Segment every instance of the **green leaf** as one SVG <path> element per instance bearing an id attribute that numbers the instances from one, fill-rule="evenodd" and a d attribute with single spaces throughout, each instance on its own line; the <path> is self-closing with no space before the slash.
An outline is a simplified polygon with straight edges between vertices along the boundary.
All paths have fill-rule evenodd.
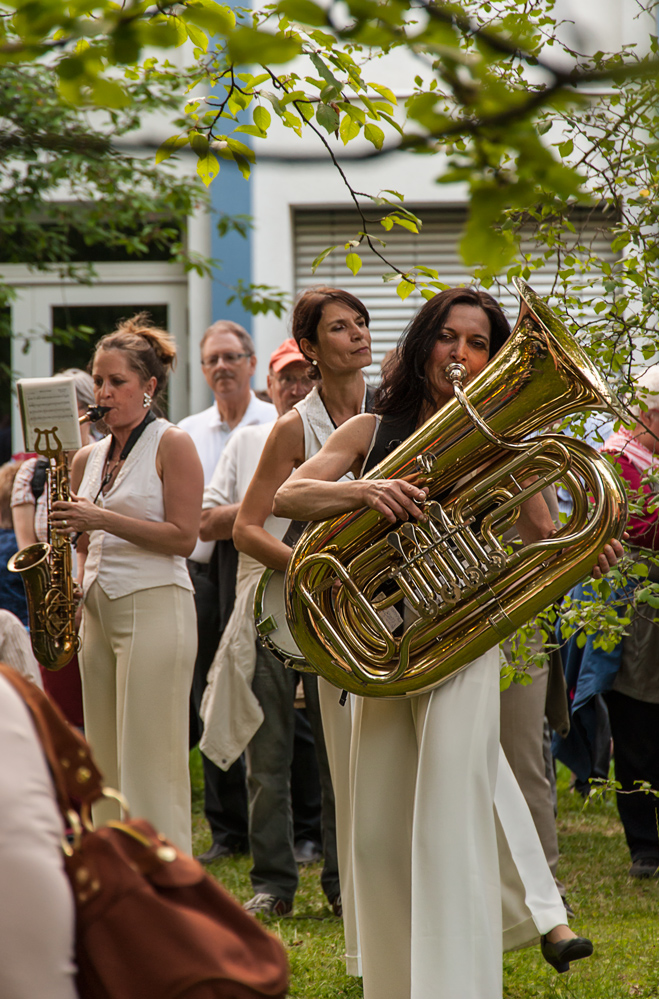
<path id="1" fill-rule="evenodd" d="M 344 145 L 359 135 L 360 129 L 360 125 L 347 114 L 345 114 L 341 121 L 339 132 Z"/>
<path id="2" fill-rule="evenodd" d="M 327 256 L 338 247 L 335 245 L 329 247 L 324 250 L 316 257 L 312 263 L 311 267 L 312 273 L 314 273 Z"/>
<path id="3" fill-rule="evenodd" d="M 336 131 L 339 127 L 340 121 L 339 115 L 335 109 L 329 105 L 324 103 L 320 103 L 317 108 L 315 116 L 318 123 L 329 133 Z"/>
<path id="4" fill-rule="evenodd" d="M 311 0 L 282 0 L 278 5 L 278 10 L 286 15 L 290 20 L 299 22 L 303 24 L 315 26 L 323 26 L 327 25 L 327 15 L 325 11 Z"/>
<path id="5" fill-rule="evenodd" d="M 193 43 L 196 46 L 206 53 L 208 46 L 208 39 L 204 32 L 199 27 L 189 22 L 186 26 L 187 33 L 189 38 Z"/>
<path id="6" fill-rule="evenodd" d="M 378 150 L 381 149 L 384 141 L 384 132 L 377 126 L 369 123 L 364 126 L 364 135 L 366 139 L 372 143 Z"/>
<path id="7" fill-rule="evenodd" d="M 233 151 L 233 158 L 241 173 L 244 179 L 248 180 L 250 176 L 251 172 L 250 164 L 246 158 L 237 152 Z"/>
<path id="8" fill-rule="evenodd" d="M 271 124 L 272 119 L 268 110 L 260 104 L 253 109 L 253 120 L 255 125 L 262 133 L 266 133 Z"/>
<path id="9" fill-rule="evenodd" d="M 351 271 L 353 275 L 356 275 L 362 267 L 362 262 L 358 254 L 354 252 L 349 252 L 346 257 L 346 264 Z"/>
<path id="10" fill-rule="evenodd" d="M 207 155 L 200 157 L 197 163 L 197 173 L 205 185 L 208 187 L 212 181 L 218 174 L 220 167 L 219 161 L 212 153 L 208 153 Z"/>
<path id="11" fill-rule="evenodd" d="M 565 157 L 569 156 L 572 152 L 574 148 L 574 143 L 572 139 L 568 139 L 558 145 L 558 149 L 561 157 Z"/>
<path id="12" fill-rule="evenodd" d="M 130 105 L 130 99 L 119 83 L 103 78 L 97 78 L 94 83 L 91 89 L 93 100 L 97 105 L 112 108 L 121 108 Z"/>
<path id="13" fill-rule="evenodd" d="M 234 134 L 237 132 L 257 136 L 255 137 L 263 138 L 265 134 L 258 126 L 250 124 L 238 125 L 234 130 Z"/>
<path id="14" fill-rule="evenodd" d="M 242 26 L 235 29 L 231 34 L 228 40 L 229 55 L 234 63 L 280 64 L 288 62 L 301 52 L 301 44 L 294 39 L 279 35 L 275 35 L 246 26 Z"/>
<path id="15" fill-rule="evenodd" d="M 337 97 L 340 93 L 341 89 L 341 84 L 333 74 L 322 59 L 315 53 L 311 53 L 310 58 L 313 65 L 322 78 L 336 91 Z"/>
<path id="16" fill-rule="evenodd" d="M 209 141 L 206 135 L 192 130 L 190 133 L 189 139 L 191 147 L 198 157 L 203 157 L 207 155 L 209 146 Z"/>
<path id="17" fill-rule="evenodd" d="M 388 87 L 375 83 L 369 83 L 368 86 L 370 87 L 382 96 L 392 104 L 397 104 L 397 99 L 394 93 Z"/>
<path id="18" fill-rule="evenodd" d="M 155 160 L 156 165 L 164 161 L 174 154 L 181 148 L 188 144 L 189 140 L 189 136 L 184 134 L 180 134 L 167 139 L 161 144 L 156 153 Z"/>
<path id="19" fill-rule="evenodd" d="M 228 136 L 226 140 L 229 148 L 232 152 L 237 153 L 241 155 L 251 162 L 255 162 L 255 153 L 250 147 L 238 140 Z"/>
<path id="20" fill-rule="evenodd" d="M 393 223 L 401 226 L 411 232 L 418 234 L 419 230 L 417 223 L 407 218 L 395 214 L 391 216 Z"/>
<path id="21" fill-rule="evenodd" d="M 399 297 L 404 301 L 415 289 L 415 284 L 403 278 L 399 283 L 396 290 Z"/>
<path id="22" fill-rule="evenodd" d="M 295 105 L 303 118 L 308 122 L 313 118 L 314 114 L 314 109 L 313 105 L 309 102 L 304 102 L 300 101 Z"/>
<path id="23" fill-rule="evenodd" d="M 234 13 L 230 7 L 218 4 L 210 0 L 193 0 L 183 7 L 180 15 L 185 21 L 189 21 L 205 29 L 212 35 L 218 34 L 226 36 L 230 34 L 235 27 L 236 22 Z"/>
<path id="24" fill-rule="evenodd" d="M 296 115 L 287 110 L 282 117 L 282 119 L 286 125 L 297 133 L 301 138 L 301 119 Z"/>

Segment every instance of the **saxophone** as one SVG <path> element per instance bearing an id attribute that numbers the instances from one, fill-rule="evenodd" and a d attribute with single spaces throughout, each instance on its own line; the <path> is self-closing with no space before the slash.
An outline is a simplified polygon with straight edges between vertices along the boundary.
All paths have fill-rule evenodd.
<path id="1" fill-rule="evenodd" d="M 74 597 L 72 566 L 73 543 L 69 535 L 49 526 L 49 543 L 37 542 L 26 547 L 12 556 L 7 565 L 8 570 L 21 574 L 27 599 L 31 642 L 35 658 L 46 669 L 56 671 L 66 666 L 80 646 L 75 624 L 76 603 Z M 65 454 L 55 429 L 36 432 L 35 451 L 49 461 L 47 502 L 49 515 L 55 501 L 70 501 L 69 473 Z M 109 407 L 93 406 L 79 420 L 81 425 L 101 419 Z"/>
<path id="2" fill-rule="evenodd" d="M 308 526 L 291 555 L 286 580 L 286 618 L 303 659 L 295 659 L 295 668 L 316 672 L 338 687 L 365 696 L 402 696 L 429 690 L 447 680 L 512 633 L 587 575 L 605 543 L 622 536 L 628 515 L 625 488 L 606 458 L 581 441 L 553 434 L 530 435 L 575 411 L 608 410 L 623 415 L 607 384 L 555 314 L 523 281 L 514 281 L 522 299 L 519 318 L 510 337 L 491 363 L 463 390 L 463 365 L 450 365 L 447 370 L 455 397 L 365 477 L 370 479 L 411 477 L 429 489 L 424 522 L 405 522 L 395 527 L 375 510 L 364 509 Z M 510 549 L 501 538 L 517 519 L 521 503 L 557 480 L 567 487 L 575 505 L 569 521 L 550 539 Z"/>

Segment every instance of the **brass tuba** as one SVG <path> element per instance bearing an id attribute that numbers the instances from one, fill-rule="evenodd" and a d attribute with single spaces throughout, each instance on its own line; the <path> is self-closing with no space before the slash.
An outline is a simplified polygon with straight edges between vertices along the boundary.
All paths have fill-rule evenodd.
<path id="1" fill-rule="evenodd" d="M 288 625 L 309 669 L 351 693 L 369 696 L 402 696 L 428 690 L 442 683 L 504 639 L 586 576 L 605 543 L 622 536 L 628 515 L 625 489 L 608 460 L 585 443 L 555 434 L 528 436 L 577 411 L 606 410 L 619 414 L 617 402 L 601 375 L 554 313 L 522 280 L 514 281 L 521 298 L 520 315 L 509 340 L 464 392 L 461 365 L 449 366 L 456 396 L 364 478 L 414 478 L 429 489 L 425 522 L 404 522 L 393 528 L 389 521 L 372 509 L 362 509 L 307 527 L 293 552 L 287 573 L 286 604 Z M 501 537 L 516 521 L 521 502 L 558 480 L 570 491 L 574 504 L 572 516 L 552 538 L 524 546 L 506 546 Z"/>
<path id="2" fill-rule="evenodd" d="M 21 574 L 27 599 L 31 642 L 35 657 L 40 664 L 51 671 L 56 671 L 66 666 L 80 646 L 75 624 L 75 604 L 73 587 L 72 566 L 73 543 L 69 535 L 49 526 L 50 543 L 37 542 L 26 547 L 12 556 L 7 565 L 8 570 Z M 36 432 L 45 435 L 45 445 L 35 444 L 35 450 L 49 461 L 47 489 L 48 513 L 55 501 L 70 501 L 69 477 L 66 456 L 55 429 Z M 109 407 L 92 406 L 79 420 L 80 424 L 99 421 Z"/>

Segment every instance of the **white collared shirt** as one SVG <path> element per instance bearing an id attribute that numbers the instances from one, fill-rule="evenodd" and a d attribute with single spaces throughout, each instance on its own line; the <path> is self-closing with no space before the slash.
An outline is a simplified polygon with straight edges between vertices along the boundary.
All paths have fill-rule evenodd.
<path id="1" fill-rule="evenodd" d="M 180 421 L 178 425 L 188 433 L 195 443 L 204 472 L 204 485 L 208 485 L 228 441 L 235 431 L 246 426 L 270 423 L 277 418 L 276 408 L 270 403 L 262 402 L 251 390 L 249 404 L 240 422 L 232 428 L 222 420 L 216 404 L 201 412 L 187 417 Z M 210 560 L 215 542 L 198 542 L 190 558 L 194 561 L 206 563 Z"/>

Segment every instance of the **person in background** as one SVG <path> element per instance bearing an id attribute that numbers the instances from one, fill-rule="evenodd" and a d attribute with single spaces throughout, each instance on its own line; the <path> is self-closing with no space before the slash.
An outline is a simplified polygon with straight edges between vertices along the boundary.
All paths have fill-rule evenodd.
<path id="1" fill-rule="evenodd" d="M 21 621 L 10 610 L 0 609 L 0 663 L 5 663 L 43 689 L 43 685 L 38 664 L 33 654 L 28 634 Z"/>
<path id="2" fill-rule="evenodd" d="M 38 541 L 49 542 L 47 514 L 48 500 L 47 463 L 45 459 L 34 457 L 22 463 L 14 481 L 11 501 L 13 522 L 19 550 Z M 79 728 L 83 726 L 82 692 L 77 654 L 58 672 L 41 668 L 45 691 L 55 701 L 71 724 Z M 94 403 L 93 381 L 89 374 L 79 369 L 65 369 L 53 377 L 73 377 L 79 416 L 83 416 Z M 84 424 L 80 429 L 83 448 L 93 440 L 90 424 Z M 69 460 L 74 456 L 71 452 Z"/>
<path id="3" fill-rule="evenodd" d="M 335 428 L 369 409 L 373 394 L 364 377 L 363 369 L 372 362 L 368 312 L 362 301 L 343 289 L 321 286 L 308 289 L 299 296 L 293 311 L 291 329 L 299 349 L 308 361 L 316 384 L 311 392 L 276 424 L 266 443 L 261 460 L 243 501 L 234 524 L 234 539 L 238 548 L 262 564 L 281 572 L 286 569 L 291 553 L 291 544 L 275 538 L 264 527 L 272 512 L 272 504 L 277 490 L 294 468 L 319 450 Z M 343 914 L 347 972 L 352 975 L 360 975 L 359 938 L 355 911 L 352 871 L 352 798 L 350 784 L 350 751 L 353 698 L 342 701 L 341 692 L 321 678 L 318 683 L 318 693 L 335 798 L 337 837 L 341 895 L 333 900 L 333 911 Z M 259 892 L 251 904 L 262 912 L 292 910 L 292 899 Z M 269 660 L 263 648 L 263 669 Z"/>
<path id="4" fill-rule="evenodd" d="M 28 610 L 24 587 L 20 575 L 9 571 L 6 563 L 18 550 L 18 544 L 14 530 L 11 509 L 11 496 L 14 481 L 21 463 L 10 461 L 0 467 L 0 607 L 10 612 L 19 618 L 24 627 L 28 627 Z"/>
<path id="5" fill-rule="evenodd" d="M 73 894 L 63 866 L 62 842 L 64 827 L 56 799 L 51 775 L 29 711 L 24 701 L 5 676 L 0 675 L 0 881 L 2 888 L 2 904 L 0 908 L 0 995 L 5 999 L 76 999 L 74 952 L 75 919 Z M 15 624 L 28 642 L 25 632 L 16 619 Z"/>
<path id="6" fill-rule="evenodd" d="M 512 682 L 500 693 L 500 739 L 502 748 L 531 813 L 549 867 L 569 916 L 575 915 L 565 899 L 565 887 L 557 876 L 559 853 L 554 796 L 554 786 L 548 777 L 545 754 L 545 714 L 551 717 L 552 728 L 565 732 L 569 725 L 567 701 L 560 654 L 546 651 L 540 631 L 536 628 L 534 633 L 528 637 L 528 652 L 544 657 L 539 664 L 526 663 L 526 675 L 533 681 L 526 684 Z M 555 486 L 548 486 L 542 493 L 556 528 L 560 526 L 559 512 Z M 513 662 L 513 636 L 500 645 L 501 653 L 509 664 Z M 505 543 L 520 543 L 516 529 L 511 528 L 503 537 Z"/>
<path id="7" fill-rule="evenodd" d="M 228 441 L 237 428 L 274 421 L 277 415 L 274 405 L 258 400 L 249 386 L 256 367 L 256 355 L 251 337 L 240 324 L 220 319 L 206 330 L 200 342 L 202 371 L 215 400 L 208 409 L 185 418 L 179 424 L 191 437 L 197 449 L 204 473 L 204 484 L 208 485 Z M 237 557 L 230 535 L 219 543 L 198 541 L 187 564 L 194 588 L 198 634 L 198 650 L 190 699 L 190 747 L 198 744 L 203 727 L 198 713 L 206 684 L 206 677 L 233 606 Z M 244 761 L 240 758 L 224 773 L 202 753 L 204 777 L 204 807 L 212 838 L 211 846 L 197 858 L 203 863 L 210 863 L 224 856 L 248 851 L 247 810 Z"/>
<path id="8" fill-rule="evenodd" d="M 135 813 L 146 818 L 185 852 L 191 851 L 190 783 L 188 749 L 189 693 L 196 652 L 196 627 L 193 591 L 185 560 L 193 550 L 197 538 L 203 488 L 203 474 L 195 446 L 186 432 L 155 416 L 150 407 L 165 389 L 176 355 L 176 344 L 168 333 L 151 325 L 144 312 L 120 323 L 116 331 L 98 340 L 92 366 L 96 403 L 109 408 L 103 419 L 110 432 L 104 439 L 77 452 L 71 469 L 71 502 L 56 501 L 50 515 L 57 528 L 78 536 L 79 572 L 84 596 L 80 654 L 86 734 L 108 784 L 124 793 Z M 117 817 L 118 809 L 113 801 L 94 806 L 98 820 Z"/>
<path id="9" fill-rule="evenodd" d="M 214 660 L 202 706 L 204 730 L 200 748 L 220 766 L 225 768 L 246 750 L 249 803 L 249 842 L 253 863 L 250 874 L 255 897 L 244 906 L 248 911 L 279 915 L 289 915 L 298 883 L 293 829 L 291 772 L 296 724 L 295 699 L 297 684 L 302 681 L 307 714 L 312 727 L 321 780 L 324 869 L 320 879 L 330 904 L 340 896 L 333 793 L 319 704 L 317 677 L 288 669 L 262 646 L 255 633 L 253 609 L 256 588 L 265 567 L 242 552 L 239 557 L 235 606 Z M 275 423 L 241 429 L 231 438 L 205 491 L 200 536 L 206 540 L 227 537 L 232 530 L 236 514 L 259 463 L 265 445 Z M 313 387 L 308 364 L 293 338 L 287 340 L 271 354 L 267 387 L 280 417 L 306 396 Z M 263 528 L 277 540 L 282 540 L 290 522 L 269 516 Z"/>
<path id="10" fill-rule="evenodd" d="M 623 638 L 612 650 L 595 647 L 596 635 L 590 635 L 581 648 L 575 633 L 562 649 L 572 713 L 572 727 L 566 739 L 553 738 L 553 753 L 586 783 L 592 775 L 597 745 L 599 695 L 603 695 L 610 719 L 616 780 L 622 784 L 616 800 L 632 862 L 628 875 L 643 880 L 659 875 L 659 797 L 638 791 L 637 781 L 646 781 L 654 791 L 659 791 L 659 616 L 650 603 L 639 602 L 631 611 L 631 621 Z M 648 570 L 647 582 L 659 583 L 656 554 L 659 550 L 659 510 L 657 503 L 659 464 L 659 365 L 652 365 L 637 380 L 637 395 L 648 408 L 643 412 L 638 402 L 630 408 L 637 421 L 632 429 L 623 428 L 609 436 L 599 450 L 610 456 L 627 486 L 634 506 L 628 522 L 630 556 Z M 607 600 L 618 613 L 626 613 L 635 588 L 632 582 L 612 592 Z M 589 586 L 576 587 L 569 595 L 576 600 L 593 599 Z"/>

